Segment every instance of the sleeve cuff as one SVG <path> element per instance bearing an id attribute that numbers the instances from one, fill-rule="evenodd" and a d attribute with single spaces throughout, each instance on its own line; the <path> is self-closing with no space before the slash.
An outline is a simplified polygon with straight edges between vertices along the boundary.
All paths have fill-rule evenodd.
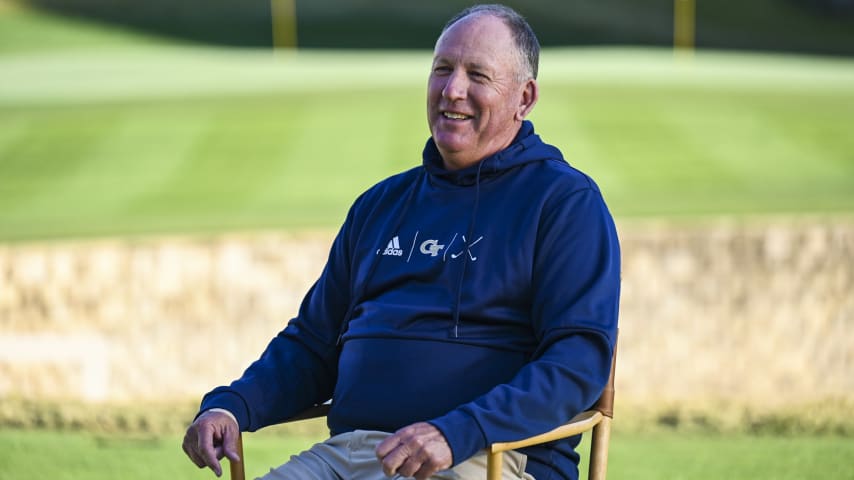
<path id="1" fill-rule="evenodd" d="M 216 409 L 223 410 L 232 415 L 240 427 L 240 431 L 252 431 L 250 423 L 250 418 L 248 409 L 246 403 L 242 397 L 236 393 L 231 391 L 215 389 L 203 398 L 200 408 L 200 414 L 210 410 Z"/>
<path id="2" fill-rule="evenodd" d="M 453 457 L 453 467 L 469 459 L 481 450 L 485 449 L 487 445 L 486 439 L 479 425 L 473 417 L 459 410 L 454 410 L 443 416 L 427 421 L 441 431 L 451 449 Z"/>
<path id="3" fill-rule="evenodd" d="M 228 410 L 221 408 L 212 408 L 201 412 L 198 416 L 200 416 L 208 412 L 217 412 L 225 414 L 230 417 L 233 421 L 239 425 L 239 423 L 237 419 L 233 413 Z"/>

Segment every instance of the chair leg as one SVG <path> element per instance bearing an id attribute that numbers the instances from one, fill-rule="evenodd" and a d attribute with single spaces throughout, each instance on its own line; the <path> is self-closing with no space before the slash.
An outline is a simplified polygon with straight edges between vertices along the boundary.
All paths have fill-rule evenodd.
<path id="1" fill-rule="evenodd" d="M 502 474 L 503 452 L 487 452 L 487 480 L 501 480 Z"/>
<path id="2" fill-rule="evenodd" d="M 610 436 L 611 418 L 607 417 L 603 417 L 600 422 L 594 428 L 592 434 L 588 480 L 605 480 L 607 471 L 608 452 Z"/>
<path id="3" fill-rule="evenodd" d="M 245 480 L 245 472 L 244 467 L 245 463 L 243 447 L 243 443 L 242 434 L 238 436 L 237 443 L 237 451 L 240 461 L 238 462 L 230 461 L 230 476 L 231 480 Z"/>

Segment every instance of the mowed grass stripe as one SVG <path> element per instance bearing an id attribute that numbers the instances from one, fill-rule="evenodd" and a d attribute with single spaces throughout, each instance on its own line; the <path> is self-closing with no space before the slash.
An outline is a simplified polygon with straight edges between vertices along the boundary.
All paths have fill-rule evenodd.
<path id="1" fill-rule="evenodd" d="M 308 51 L 275 53 L 264 50 L 225 50 L 144 44 L 139 46 L 25 53 L 11 52 L 0 57 L 0 103 L 26 105 L 160 99 L 267 93 L 359 91 L 383 88 L 424 88 L 432 55 L 427 51 Z M 854 80 L 854 62 L 849 60 L 777 55 L 700 53 L 690 62 L 678 61 L 668 49 L 550 49 L 543 52 L 541 79 L 544 87 L 561 85 L 640 86 L 761 92 L 771 90 L 796 93 L 812 89 L 814 95 L 834 95 L 851 91 Z"/>
<path id="2" fill-rule="evenodd" d="M 342 208 L 377 179 L 418 162 L 420 144 L 425 133 L 415 133 L 416 143 L 407 143 L 407 156 L 399 155 L 394 145 L 401 140 L 400 125 L 407 125 L 390 96 L 407 95 L 390 91 L 383 102 L 378 102 L 376 93 L 363 98 L 349 94 L 336 94 L 310 99 L 295 95 L 233 99 L 199 107 L 210 110 L 211 123 L 203 134 L 197 138 L 181 167 L 173 172 L 171 177 L 139 200 L 137 210 L 141 212 L 151 205 L 170 206 L 170 214 L 191 216 L 196 214 L 231 215 L 257 221 L 259 215 L 267 217 L 276 225 L 283 219 L 296 217 L 314 224 L 328 224 L 312 220 L 330 218 L 330 211 L 343 218 Z"/>
<path id="3" fill-rule="evenodd" d="M 243 210 L 255 191 L 267 189 L 271 172 L 285 163 L 280 155 L 281 145 L 277 127 L 270 119 L 263 107 L 252 107 L 252 118 L 246 118 L 247 110 L 231 102 L 211 108 L 200 106 L 208 121 L 204 128 L 196 132 L 179 164 L 164 181 L 156 185 L 136 202 L 135 211 L 144 212 L 153 204 L 179 215 L 221 211 L 238 213 Z M 288 128 L 287 120 L 283 120 L 280 127 Z"/>
<path id="4" fill-rule="evenodd" d="M 408 72 L 413 60 L 403 55 L 304 53 L 283 62 L 267 60 L 256 70 L 257 55 L 232 63 L 233 54 L 198 59 L 187 50 L 167 49 L 166 61 L 151 52 L 121 64 L 148 75 L 130 89 L 108 74 L 92 78 L 92 68 L 117 52 L 102 52 L 84 68 L 96 86 L 81 90 L 68 89 L 56 79 L 47 79 L 22 100 L 0 97 L 0 125 L 11 125 L 0 137 L 0 239 L 252 228 L 333 227 L 340 222 L 353 198 L 378 179 L 418 164 L 426 137 L 424 71 L 413 82 L 404 74 L 371 84 L 372 61 L 381 59 L 378 75 L 393 71 L 396 61 Z M 622 59 L 627 63 L 609 67 L 579 51 L 553 56 L 554 77 L 542 80 L 542 99 L 532 117 L 544 139 L 562 148 L 572 164 L 594 176 L 617 216 L 854 211 L 854 142 L 846 129 L 854 120 L 854 86 L 837 82 L 848 71 L 841 63 L 776 58 L 770 68 L 784 80 L 758 88 L 756 71 L 746 68 L 743 88 L 733 79 L 746 64 L 736 55 L 727 71 L 725 58 L 697 59 L 697 69 L 665 64 L 661 55 L 604 51 L 601 57 Z M 138 97 L 134 88 L 169 84 L 162 79 L 145 84 L 174 64 L 184 57 L 183 72 L 207 64 L 202 73 L 246 69 L 203 85 L 200 91 L 180 96 L 170 87 Z M 274 72 L 265 81 L 288 77 L 284 88 L 258 88 L 253 75 Z M 727 80 L 720 85 L 696 78 L 699 71 Z M 91 97 L 100 82 L 114 96 Z M 57 104 L 37 98 L 36 92 L 46 87 L 45 98 L 63 98 Z M 632 69 L 639 71 L 638 79 L 612 75 Z M 17 59 L 38 66 L 41 54 Z M 801 65 L 817 69 L 809 75 L 800 74 Z M 0 56 L 0 69 L 13 65 Z"/>
<path id="5" fill-rule="evenodd" d="M 840 118 L 854 118 L 854 95 L 815 98 L 809 91 L 796 95 L 771 90 L 767 93 L 709 89 L 701 94 L 691 89 L 659 88 L 640 85 L 616 89 L 605 86 L 567 87 L 538 108 L 539 125 L 547 138 L 558 138 L 574 163 L 598 178 L 612 180 L 606 192 L 625 214 L 652 212 L 682 214 L 728 212 L 800 212 L 847 209 L 853 207 L 854 169 L 850 136 L 845 133 Z M 575 141 L 596 146 L 587 156 L 572 156 Z M 569 133 L 553 129 L 553 125 L 564 125 L 565 112 L 572 112 L 573 122 Z M 553 117 L 552 112 L 563 109 Z"/>
<path id="6" fill-rule="evenodd" d="M 186 142 L 192 139 L 192 130 L 197 130 L 205 121 L 192 111 L 174 116 L 168 111 L 146 112 L 147 108 L 115 108 L 96 105 L 83 109 L 62 109 L 61 113 L 43 109 L 22 113 L 28 118 L 29 132 L 19 137 L 14 148 L 5 151 L 0 164 L 3 181 L 0 185 L 4 202 L 0 211 L 0 228 L 8 223 L 31 225 L 39 229 L 58 229 L 77 225 L 110 224 L 127 216 L 128 206 L 140 192 L 150 191 L 175 163 L 181 161 Z M 180 120 L 163 129 L 162 118 Z"/>
<path id="7" fill-rule="evenodd" d="M 680 117 L 676 122 L 691 122 L 703 97 L 680 95 L 665 90 L 646 87 L 612 89 L 596 87 L 569 89 L 561 92 L 564 108 L 574 111 L 580 125 L 577 129 L 582 142 L 596 145 L 596 156 L 591 158 L 579 157 L 572 158 L 575 165 L 598 179 L 612 207 L 624 213 L 637 213 L 637 208 L 652 207 L 657 211 L 671 212 L 687 205 L 696 205 L 704 189 L 727 187 L 733 180 L 732 175 L 722 166 L 715 163 L 705 150 L 688 141 L 674 126 L 671 112 L 675 110 Z M 574 139 L 568 138 L 565 149 L 571 153 Z M 606 168 L 606 175 L 599 179 L 599 167 Z M 614 183 L 603 183 L 608 178 L 617 179 Z M 550 124 L 549 118 L 540 123 Z"/>
<path id="8" fill-rule="evenodd" d="M 0 188 L 6 205 L 10 202 L 24 206 L 44 201 L 43 194 L 59 189 L 78 170 L 86 170 L 85 164 L 91 156 L 104 131 L 108 131 L 119 113 L 112 109 L 91 109 L 83 122 L 76 111 L 69 109 L 40 109 L 33 112 L 19 110 L 7 114 L 27 127 L 6 144 L 0 162 L 0 173 L 3 179 Z M 6 116 L 6 112 L 0 111 L 0 115 Z"/>
<path id="9" fill-rule="evenodd" d="M 299 95 L 262 96 L 215 99 L 86 105 L 60 109 L 75 114 L 63 122 L 101 132 L 100 140 L 76 160 L 87 166 L 50 176 L 58 181 L 29 183 L 26 191 L 32 202 L 0 203 L 0 228 L 10 232 L 29 224 L 34 235 L 51 235 L 50 231 L 90 234 L 180 230 L 294 226 L 329 226 L 341 220 L 351 200 L 379 178 L 417 164 L 427 132 L 426 124 L 409 122 L 412 117 L 423 118 L 421 91 L 393 91 L 358 97 L 346 92 L 312 99 Z M 20 171 L 0 168 L 3 178 L 37 179 L 49 173 L 34 168 L 43 162 L 22 157 Z M 55 129 L 49 107 L 26 111 L 39 130 L 55 141 L 49 131 Z M 52 145 L 65 156 L 75 154 L 67 143 L 75 141 L 76 134 Z M 104 117 L 104 110 L 116 111 L 116 116 Z"/>
<path id="10" fill-rule="evenodd" d="M 88 159 L 87 170 L 69 178 L 62 193 L 67 199 L 80 198 L 83 207 L 117 219 L 138 212 L 137 206 L 141 197 L 145 197 L 175 174 L 197 142 L 200 134 L 210 122 L 208 116 L 198 111 L 183 111 L 179 109 L 143 108 L 121 110 L 124 114 L 115 124 L 105 128 L 107 133 L 103 135 L 97 148 Z M 170 119 L 167 125 L 162 124 L 165 117 Z"/>

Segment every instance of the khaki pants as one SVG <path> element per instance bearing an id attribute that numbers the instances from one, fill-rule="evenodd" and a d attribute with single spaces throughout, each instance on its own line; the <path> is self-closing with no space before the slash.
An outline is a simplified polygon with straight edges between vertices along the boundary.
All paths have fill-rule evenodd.
<path id="1" fill-rule="evenodd" d="M 358 430 L 334 436 L 324 442 L 316 444 L 308 450 L 294 456 L 286 464 L 274 469 L 258 480 L 389 480 L 384 474 L 375 454 L 376 448 L 390 433 Z M 486 480 L 487 453 L 482 452 L 449 470 L 441 471 L 430 478 L 433 480 Z M 503 480 L 535 480 L 532 476 L 524 472 L 527 459 L 526 455 L 516 452 L 504 452 Z M 394 479 L 405 478 L 395 474 Z"/>

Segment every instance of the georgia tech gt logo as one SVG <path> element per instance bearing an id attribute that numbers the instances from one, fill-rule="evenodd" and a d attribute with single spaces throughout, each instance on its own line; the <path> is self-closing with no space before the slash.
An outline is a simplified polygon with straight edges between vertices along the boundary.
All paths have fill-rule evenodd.
<path id="1" fill-rule="evenodd" d="M 426 255 L 429 255 L 433 257 L 437 257 L 440 251 L 445 248 L 445 245 L 438 244 L 438 240 L 433 239 L 429 239 L 420 244 L 420 252 Z"/>

